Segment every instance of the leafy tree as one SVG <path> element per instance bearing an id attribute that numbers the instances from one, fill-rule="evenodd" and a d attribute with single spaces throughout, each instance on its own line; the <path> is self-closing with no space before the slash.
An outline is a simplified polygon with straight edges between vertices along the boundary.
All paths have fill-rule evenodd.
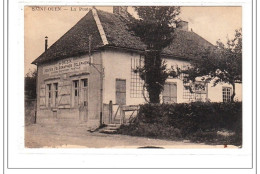
<path id="1" fill-rule="evenodd" d="M 206 83 L 210 81 L 213 81 L 214 86 L 222 82 L 226 83 L 231 84 L 233 88 L 233 92 L 231 97 L 231 101 L 234 102 L 235 92 L 235 83 L 242 82 L 242 29 L 240 29 L 235 31 L 235 35 L 233 39 L 228 39 L 226 45 L 219 41 L 217 41 L 217 45 L 215 50 L 206 50 L 198 59 L 194 59 L 191 63 L 191 67 L 186 70 L 181 71 L 179 70 L 178 74 L 185 73 L 186 75 L 184 79 L 185 82 L 195 82 L 197 78 L 199 78 Z"/>
<path id="2" fill-rule="evenodd" d="M 160 103 L 160 94 L 162 91 L 166 80 L 169 74 L 166 68 L 165 62 L 162 60 L 161 55 L 162 50 L 166 47 L 172 42 L 174 35 L 174 25 L 177 21 L 176 17 L 180 14 L 180 7 L 169 7 L 165 6 L 161 7 L 157 6 L 151 6 L 149 7 L 134 7 L 139 17 L 138 19 L 131 18 L 129 26 L 132 31 L 134 31 L 135 35 L 139 37 L 147 46 L 146 54 L 145 55 L 144 66 L 138 68 L 138 71 L 142 80 L 144 80 L 145 86 L 148 92 L 150 101 L 152 103 Z"/>
<path id="3" fill-rule="evenodd" d="M 36 99 L 36 82 L 37 74 L 37 70 L 33 70 L 35 71 L 31 71 L 26 74 L 25 79 L 25 95 L 26 99 Z"/>

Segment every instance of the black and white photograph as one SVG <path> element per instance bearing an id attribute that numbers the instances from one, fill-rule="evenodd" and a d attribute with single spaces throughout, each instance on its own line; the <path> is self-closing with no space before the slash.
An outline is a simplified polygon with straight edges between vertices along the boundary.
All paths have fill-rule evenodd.
<path id="1" fill-rule="evenodd" d="M 173 173 L 184 174 L 188 173 L 201 174 L 215 173 L 232 174 L 255 174 L 259 165 L 257 146 L 258 131 L 257 106 L 257 47 L 256 0 L 202 0 L 146 0 L 142 1 L 122 0 L 79 0 L 75 1 L 65 0 L 3 0 L 3 8 L 3 34 L 3 70 L 3 91 L 0 95 L 3 100 L 3 134 L 2 153 L 3 173 L 24 173 L 28 174 L 43 173 L 61 173 L 65 174 L 76 173 L 111 173 L 115 174 L 130 173 Z"/>
<path id="2" fill-rule="evenodd" d="M 239 149 L 243 148 L 242 129 L 242 105 L 243 101 L 242 60 L 243 31 L 242 26 L 242 6 L 237 6 L 24 6 L 24 13 L 24 148 L 131 148 L 140 149 L 144 148 L 161 149 L 180 148 L 184 149 L 197 148 L 202 149 L 206 148 Z"/>

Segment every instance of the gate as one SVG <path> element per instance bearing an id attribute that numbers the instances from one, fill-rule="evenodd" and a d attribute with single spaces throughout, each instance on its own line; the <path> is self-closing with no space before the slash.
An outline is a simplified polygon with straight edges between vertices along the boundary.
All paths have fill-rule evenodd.
<path id="1" fill-rule="evenodd" d="M 139 109 L 139 105 L 125 105 L 113 104 L 111 100 L 109 104 L 104 104 L 104 112 L 105 116 L 104 120 L 105 124 L 128 124 L 137 114 Z"/>

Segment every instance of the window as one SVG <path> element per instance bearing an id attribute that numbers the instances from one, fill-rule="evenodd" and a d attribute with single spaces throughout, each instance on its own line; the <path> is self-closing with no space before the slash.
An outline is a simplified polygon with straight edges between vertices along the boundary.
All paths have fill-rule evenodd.
<path id="1" fill-rule="evenodd" d="M 166 103 L 176 103 L 177 101 L 177 85 L 176 83 L 172 83 L 166 82 L 164 86 L 164 89 L 162 95 L 163 93 L 163 102 Z"/>
<path id="2" fill-rule="evenodd" d="M 140 77 L 138 72 L 136 72 L 136 69 L 141 66 L 143 65 L 143 57 L 132 57 L 131 60 L 131 75 L 130 92 L 130 97 L 133 98 L 140 98 L 144 96 L 142 95 L 144 82 L 143 81 Z"/>
<path id="3" fill-rule="evenodd" d="M 54 83 L 54 90 L 55 98 L 58 98 L 58 83 Z"/>
<path id="4" fill-rule="evenodd" d="M 73 81 L 74 87 L 74 96 L 78 96 L 79 94 L 79 81 L 77 80 L 75 81 Z"/>
<path id="5" fill-rule="evenodd" d="M 53 89 L 54 98 L 53 101 L 54 99 L 53 103 L 54 101 L 54 106 L 58 106 L 58 83 L 53 83 Z"/>
<path id="6" fill-rule="evenodd" d="M 48 94 L 48 98 L 51 98 L 51 84 L 47 84 Z"/>
<path id="7" fill-rule="evenodd" d="M 195 90 L 193 88 L 192 90 L 193 92 L 190 91 L 190 84 L 189 82 L 185 82 L 183 81 L 183 99 L 195 100 L 196 96 Z M 184 65 L 186 64 L 180 65 L 174 64 L 176 65 L 171 65 L 171 68 L 175 70 L 176 72 L 178 69 L 183 70 L 187 70 L 189 67 L 189 65 Z M 177 77 L 175 77 L 181 80 L 184 80 L 184 79 L 187 75 L 183 73 L 182 73 Z"/>
<path id="8" fill-rule="evenodd" d="M 83 106 L 87 106 L 88 104 L 88 79 L 84 79 L 80 80 L 82 81 L 82 92 L 83 102 Z"/>
<path id="9" fill-rule="evenodd" d="M 54 107 L 58 105 L 58 83 L 49 83 L 51 84 L 47 84 L 46 87 L 46 97 L 47 101 L 46 106 L 49 107 Z"/>
<path id="10" fill-rule="evenodd" d="M 125 105 L 126 103 L 126 80 L 124 79 L 116 79 L 116 104 L 121 105 Z"/>
<path id="11" fill-rule="evenodd" d="M 183 99 L 187 99 L 191 100 L 195 99 L 195 92 L 193 91 L 191 92 L 189 88 L 189 84 L 188 83 L 184 83 L 183 94 Z"/>
<path id="12" fill-rule="evenodd" d="M 74 80 L 73 83 L 73 87 L 72 91 L 73 89 L 72 93 L 73 91 L 72 98 L 72 107 L 78 107 L 79 103 L 79 80 Z"/>
<path id="13" fill-rule="evenodd" d="M 88 85 L 88 80 L 87 79 L 83 79 L 82 81 L 83 85 L 83 87 L 87 87 Z"/>
<path id="14" fill-rule="evenodd" d="M 47 91 L 48 89 L 47 93 L 48 97 L 47 102 L 48 100 L 47 105 L 49 108 L 51 106 L 51 102 L 52 92 L 51 93 L 52 87 L 51 88 L 52 85 L 51 84 L 47 84 Z"/>
<path id="15" fill-rule="evenodd" d="M 231 100 L 231 87 L 223 87 L 222 90 L 223 102 L 230 102 Z"/>
<path id="16" fill-rule="evenodd" d="M 190 85 L 190 83 L 184 83 L 183 94 L 183 98 L 185 99 L 189 99 L 191 101 L 201 101 L 206 100 L 207 96 L 207 85 L 206 83 L 197 81 L 198 82 L 195 82 Z M 191 87 L 191 92 L 190 90 Z"/>

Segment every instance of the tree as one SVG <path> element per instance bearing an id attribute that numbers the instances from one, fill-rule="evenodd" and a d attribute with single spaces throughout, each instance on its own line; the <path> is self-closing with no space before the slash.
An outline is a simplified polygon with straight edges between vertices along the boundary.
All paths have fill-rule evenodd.
<path id="1" fill-rule="evenodd" d="M 26 74 L 25 79 L 25 95 L 26 99 L 36 99 L 36 82 L 37 74 L 37 70 L 33 70 L 35 71 L 31 71 Z"/>
<path id="2" fill-rule="evenodd" d="M 152 103 L 160 103 L 160 94 L 162 91 L 166 80 L 169 74 L 166 68 L 165 62 L 162 60 L 161 55 L 162 50 L 166 47 L 172 42 L 174 35 L 174 25 L 177 21 L 176 17 L 180 14 L 180 7 L 168 7 L 148 6 L 146 7 L 134 7 L 137 12 L 139 19 L 130 18 L 130 30 L 134 31 L 135 35 L 139 37 L 143 43 L 147 44 L 147 48 L 145 56 L 144 66 L 137 69 L 139 73 L 142 80 L 144 80 L 145 86 L 148 92 L 150 101 Z"/>
<path id="3" fill-rule="evenodd" d="M 186 74 L 184 81 L 187 82 L 195 82 L 197 78 L 199 78 L 206 83 L 210 81 L 213 81 L 214 86 L 222 82 L 226 83 L 231 84 L 233 88 L 233 92 L 231 96 L 231 101 L 234 102 L 235 92 L 235 83 L 242 82 L 242 29 L 240 29 L 235 31 L 235 35 L 233 39 L 228 39 L 226 45 L 219 41 L 217 41 L 217 45 L 215 50 L 206 50 L 198 59 L 194 59 L 191 63 L 191 67 L 186 70 L 180 71 L 179 70 L 179 74 L 182 73 Z"/>

